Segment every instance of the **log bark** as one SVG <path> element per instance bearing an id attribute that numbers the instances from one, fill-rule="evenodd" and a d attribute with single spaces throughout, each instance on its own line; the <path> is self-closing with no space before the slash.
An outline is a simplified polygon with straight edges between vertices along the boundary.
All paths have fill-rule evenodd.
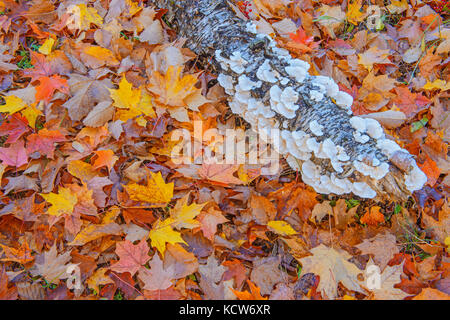
<path id="1" fill-rule="evenodd" d="M 426 181 L 426 177 L 420 170 L 410 154 L 385 138 L 381 127 L 373 122 L 365 122 L 351 114 L 349 96 L 339 91 L 336 84 L 325 77 L 316 77 L 302 72 L 306 65 L 290 57 L 288 53 L 277 47 L 275 42 L 267 36 L 257 34 L 255 29 L 249 22 L 238 18 L 226 0 L 152 0 L 151 4 L 168 10 L 166 17 L 179 36 L 187 39 L 186 46 L 200 56 L 212 57 L 213 63 L 219 75 L 219 82 L 227 91 L 232 111 L 241 116 L 258 132 L 268 127 L 279 128 L 285 138 L 278 148 L 293 168 L 301 171 L 303 180 L 318 192 L 339 194 L 352 193 L 364 198 L 404 200 L 415 190 L 420 189 Z"/>

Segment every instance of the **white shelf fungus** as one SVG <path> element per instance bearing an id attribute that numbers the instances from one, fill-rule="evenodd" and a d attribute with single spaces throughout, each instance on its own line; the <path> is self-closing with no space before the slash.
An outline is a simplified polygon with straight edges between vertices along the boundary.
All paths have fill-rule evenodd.
<path id="1" fill-rule="evenodd" d="M 319 124 L 317 120 L 314 120 L 310 122 L 309 127 L 312 133 L 317 136 L 322 136 L 323 134 L 323 126 Z"/>

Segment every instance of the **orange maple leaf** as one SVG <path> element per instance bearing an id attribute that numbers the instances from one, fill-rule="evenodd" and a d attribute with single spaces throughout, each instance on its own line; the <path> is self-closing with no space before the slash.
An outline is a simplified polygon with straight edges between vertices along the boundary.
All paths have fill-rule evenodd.
<path id="1" fill-rule="evenodd" d="M 379 223 L 383 223 L 385 221 L 385 217 L 384 216 L 380 211 L 381 208 L 378 206 L 374 206 L 369 209 L 370 208 L 367 208 L 366 213 L 361 217 L 360 221 L 361 223 L 373 226 L 377 226 Z"/>
<path id="2" fill-rule="evenodd" d="M 258 287 L 249 280 L 247 280 L 247 283 L 249 287 L 251 292 L 245 291 L 240 292 L 231 288 L 231 289 L 236 296 L 240 300 L 268 300 L 268 298 L 261 297 L 260 288 Z"/>
<path id="3" fill-rule="evenodd" d="M 65 94 L 69 94 L 69 87 L 66 79 L 61 78 L 59 75 L 54 75 L 50 77 L 45 76 L 39 78 L 40 84 L 36 88 L 36 100 L 39 101 L 43 100 L 48 104 L 52 98 L 55 91 L 58 90 Z"/>
<path id="4" fill-rule="evenodd" d="M 195 75 L 188 75 L 180 76 L 183 69 L 182 66 L 175 67 L 170 65 L 164 77 L 160 72 L 156 71 L 150 80 L 149 90 L 157 96 L 157 101 L 163 104 L 175 107 L 182 107 L 186 105 L 184 99 L 201 89 L 196 89 L 195 84 L 199 81 Z"/>

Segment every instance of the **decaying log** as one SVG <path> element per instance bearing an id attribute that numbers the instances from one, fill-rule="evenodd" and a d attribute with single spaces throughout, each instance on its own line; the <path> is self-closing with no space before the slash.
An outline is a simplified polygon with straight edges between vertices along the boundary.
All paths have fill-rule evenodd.
<path id="1" fill-rule="evenodd" d="M 275 147 L 286 159 L 291 166 L 301 172 L 303 181 L 313 187 L 317 192 L 327 194 L 341 194 L 352 193 L 364 198 L 389 198 L 395 200 L 404 200 L 414 191 L 422 188 L 427 178 L 417 166 L 412 156 L 393 141 L 386 138 L 383 129 L 377 121 L 353 116 L 351 112 L 352 97 L 339 89 L 331 78 L 320 76 L 310 76 L 308 63 L 291 57 L 287 51 L 279 48 L 269 36 L 258 34 L 255 25 L 238 18 L 226 0 L 152 0 L 153 5 L 169 10 L 166 16 L 171 26 L 175 28 L 180 36 L 187 39 L 186 45 L 198 55 L 213 57 L 213 62 L 218 72 L 218 80 L 228 94 L 231 110 L 245 119 L 256 132 L 265 132 L 276 127 L 281 130 L 281 143 L 274 141 Z"/>

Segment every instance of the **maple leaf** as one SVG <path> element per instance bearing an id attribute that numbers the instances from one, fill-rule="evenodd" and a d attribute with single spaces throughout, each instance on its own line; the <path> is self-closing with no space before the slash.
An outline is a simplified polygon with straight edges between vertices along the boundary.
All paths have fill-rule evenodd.
<path id="1" fill-rule="evenodd" d="M 427 82 L 422 88 L 426 90 L 433 90 L 438 89 L 444 91 L 450 90 L 450 82 L 447 82 L 443 80 L 437 79 L 432 82 L 431 83 L 428 79 Z"/>
<path id="2" fill-rule="evenodd" d="M 277 257 L 268 257 L 266 258 L 256 258 L 253 262 L 253 270 L 251 271 L 250 280 L 257 285 L 260 289 L 262 295 L 270 294 L 272 291 L 274 286 L 279 283 L 282 282 L 286 275 L 279 268 L 281 260 Z"/>
<path id="3" fill-rule="evenodd" d="M 8 62 L 15 56 L 8 54 L 7 54 L 4 52 L 11 48 L 7 45 L 0 43 L 0 70 L 7 71 L 5 72 L 16 70 L 17 68 L 18 67 L 14 64 Z"/>
<path id="4" fill-rule="evenodd" d="M 69 94 L 69 87 L 66 79 L 61 78 L 59 75 L 54 75 L 50 77 L 45 76 L 39 78 L 40 84 L 36 88 L 36 100 L 39 101 L 43 100 L 48 104 L 52 98 L 55 91 L 58 90 L 65 94 Z"/>
<path id="5" fill-rule="evenodd" d="M 86 65 L 91 68 L 96 69 L 106 65 L 112 67 L 117 67 L 120 63 L 115 57 L 113 53 L 108 49 L 99 46 L 89 45 L 85 46 L 80 55 L 81 58 Z"/>
<path id="6" fill-rule="evenodd" d="M 109 89 L 111 97 L 114 101 L 114 106 L 118 108 L 129 109 L 134 109 L 139 103 L 141 96 L 141 89 L 133 89 L 132 84 L 128 82 L 125 76 L 123 76 L 119 84 L 119 89 Z"/>
<path id="7" fill-rule="evenodd" d="M 189 199 L 189 194 L 178 201 L 170 213 L 171 218 L 174 219 L 173 227 L 178 229 L 185 228 L 191 229 L 198 226 L 201 223 L 197 221 L 196 222 L 195 217 L 199 215 L 206 203 L 202 204 L 198 204 L 194 203 L 187 205 L 188 197 Z"/>
<path id="8" fill-rule="evenodd" d="M 6 273 L 6 268 L 3 264 L 0 270 L 0 299 L 3 300 L 16 300 L 18 296 L 18 294 L 17 290 L 15 286 L 9 287 L 8 286 L 8 277 Z"/>
<path id="9" fill-rule="evenodd" d="M 13 114 L 27 107 L 27 104 L 20 98 L 16 96 L 12 95 L 8 96 L 4 96 L 5 104 L 1 105 L 0 108 L 0 112 L 8 113 L 9 114 Z"/>
<path id="10" fill-rule="evenodd" d="M 111 105 L 110 90 L 113 86 L 113 85 L 110 79 L 106 79 L 98 80 L 76 74 L 71 74 L 68 82 L 72 97 L 62 105 L 67 108 L 69 112 L 69 116 L 72 120 L 79 121 L 90 113 L 96 104 L 105 103 L 109 106 Z"/>
<path id="11" fill-rule="evenodd" d="M 348 4 L 348 10 L 346 14 L 347 18 L 347 20 L 351 23 L 357 26 L 359 22 L 363 21 L 365 17 L 364 13 L 359 10 L 361 10 L 362 0 L 354 0 L 354 1 Z"/>
<path id="12" fill-rule="evenodd" d="M 155 207 L 161 207 L 165 206 L 169 202 L 170 202 L 173 196 L 173 191 L 174 183 L 170 183 L 166 184 L 160 172 L 156 174 L 152 172 L 149 173 L 152 175 L 147 177 L 147 185 L 143 186 L 135 183 L 129 184 L 124 186 L 126 190 L 130 197 L 130 199 L 143 202 L 150 203 Z"/>
<path id="13" fill-rule="evenodd" d="M 28 158 L 24 144 L 23 140 L 19 140 L 8 147 L 7 148 L 3 147 L 0 148 L 0 160 L 2 160 L 3 164 L 13 166 L 17 168 L 27 163 Z"/>
<path id="14" fill-rule="evenodd" d="M 91 24 L 101 27 L 103 23 L 103 19 L 98 13 L 96 9 L 91 7 L 87 7 L 87 4 L 82 3 L 75 6 L 73 5 L 69 7 L 69 11 L 72 15 L 71 19 L 67 21 L 68 27 L 72 30 L 76 29 L 83 30 L 89 30 Z"/>
<path id="15" fill-rule="evenodd" d="M 345 22 L 346 15 L 339 6 L 329 6 L 325 4 L 318 10 L 321 14 L 317 19 L 320 25 L 324 26 L 329 35 L 333 38 L 336 38 L 335 31 Z"/>
<path id="16" fill-rule="evenodd" d="M 319 42 L 314 42 L 314 37 L 308 37 L 303 29 L 304 28 L 299 27 L 296 33 L 290 33 L 289 36 L 292 41 L 287 43 L 288 47 L 293 49 L 298 50 L 303 53 L 310 52 L 314 49 L 315 49 L 319 46 Z"/>
<path id="17" fill-rule="evenodd" d="M 94 161 L 93 165 L 93 169 L 97 169 L 101 167 L 106 166 L 110 171 L 114 165 L 115 162 L 119 159 L 118 157 L 114 155 L 114 151 L 109 149 L 107 150 L 101 150 L 95 151 L 95 153 L 98 158 Z"/>
<path id="18" fill-rule="evenodd" d="M 166 243 L 170 243 L 173 244 L 178 243 L 182 243 L 187 244 L 182 238 L 180 233 L 173 230 L 172 225 L 174 223 L 174 219 L 169 218 L 163 221 L 159 220 L 153 225 L 152 229 L 149 234 L 149 238 L 151 239 L 151 243 L 153 247 L 156 247 L 159 252 L 163 255 L 166 249 Z"/>
<path id="19" fill-rule="evenodd" d="M 149 262 L 150 270 L 145 268 L 141 268 L 138 274 L 138 278 L 144 283 L 144 289 L 149 290 L 164 290 L 172 286 L 173 272 L 173 267 L 164 268 L 163 263 L 158 254 L 156 252 L 151 261 Z"/>
<path id="20" fill-rule="evenodd" d="M 21 246 L 18 249 L 5 246 L 5 245 L 0 244 L 0 246 L 3 250 L 3 252 L 6 256 L 6 258 L 4 258 L 0 259 L 0 261 L 11 261 L 16 262 L 21 264 L 25 264 L 30 262 L 34 260 L 34 256 L 31 255 L 32 251 L 29 247 L 27 242 L 23 242 Z"/>
<path id="21" fill-rule="evenodd" d="M 180 279 L 190 275 L 196 272 L 199 268 L 199 264 L 197 259 L 194 253 L 189 252 L 177 243 L 178 244 L 173 244 L 167 243 L 167 249 L 164 255 L 164 264 L 165 268 L 172 268 L 173 272 L 173 278 Z"/>
<path id="22" fill-rule="evenodd" d="M 114 281 L 108 276 L 104 274 L 110 270 L 107 268 L 98 268 L 94 273 L 94 274 L 87 279 L 86 282 L 89 288 L 95 290 L 95 292 L 99 293 L 100 291 L 99 286 L 101 285 L 105 285 L 114 283 Z"/>
<path id="23" fill-rule="evenodd" d="M 125 240 L 125 241 L 116 243 L 116 253 L 120 258 L 119 262 L 116 263 L 111 266 L 111 270 L 121 273 L 128 272 L 133 276 L 141 267 L 147 263 L 150 258 L 148 254 L 150 248 L 145 240 L 141 240 L 136 246 L 131 241 Z"/>
<path id="24" fill-rule="evenodd" d="M 386 220 L 384 216 L 380 211 L 381 208 L 378 206 L 373 206 L 371 207 L 366 209 L 366 210 L 365 214 L 361 217 L 360 222 L 364 224 L 367 224 L 372 226 L 376 226 L 380 223 L 382 223 Z"/>
<path id="25" fill-rule="evenodd" d="M 395 90 L 397 97 L 393 101 L 398 108 L 409 118 L 411 118 L 420 111 L 424 109 L 427 104 L 430 103 L 430 100 L 421 94 L 413 93 L 406 87 L 396 87 Z"/>
<path id="26" fill-rule="evenodd" d="M 269 221 L 267 224 L 267 225 L 271 231 L 275 232 L 280 235 L 284 236 L 288 236 L 293 235 L 298 233 L 286 222 L 284 221 Z"/>
<path id="27" fill-rule="evenodd" d="M 247 280 L 247 283 L 250 289 L 250 292 L 246 291 L 242 291 L 242 292 L 232 289 L 231 289 L 236 296 L 239 300 L 268 300 L 268 298 L 266 298 L 262 297 L 260 292 L 260 288 L 259 288 L 249 280 Z"/>
<path id="28" fill-rule="evenodd" d="M 182 107 L 186 105 L 184 100 L 191 95 L 196 93 L 199 89 L 195 88 L 195 85 L 198 81 L 197 77 L 193 75 L 184 75 L 182 78 L 181 75 L 183 68 L 182 66 L 174 66 L 170 65 L 164 77 L 159 71 L 154 72 L 154 73 L 150 79 L 150 83 L 148 89 L 157 96 L 157 101 L 162 104 L 174 107 Z"/>
<path id="29" fill-rule="evenodd" d="M 399 265 L 389 266 L 388 265 L 380 275 L 380 282 L 374 284 L 373 288 L 368 288 L 373 294 L 373 299 L 378 300 L 401 300 L 405 298 L 408 294 L 401 290 L 393 287 L 401 281 L 400 277 L 403 273 L 403 269 L 404 261 Z M 366 267 L 365 274 L 369 279 L 372 276 L 377 267 L 375 265 L 375 270 L 372 260 L 369 260 Z M 377 287 L 378 283 L 381 286 Z"/>
<path id="30" fill-rule="evenodd" d="M 198 173 L 202 178 L 206 179 L 226 185 L 231 184 L 242 184 L 244 182 L 232 175 L 239 169 L 239 165 L 227 164 L 211 164 L 203 163 L 201 168 Z"/>
<path id="31" fill-rule="evenodd" d="M 102 219 L 101 224 L 89 224 L 77 234 L 74 240 L 67 245 L 74 246 L 81 246 L 89 242 L 103 237 L 109 235 L 118 235 L 122 233 L 122 229 L 121 226 L 114 222 L 114 221 L 120 213 L 120 209 L 116 207 L 111 207 Z"/>
<path id="32" fill-rule="evenodd" d="M 214 240 L 215 233 L 217 232 L 217 225 L 224 223 L 229 221 L 222 215 L 221 211 L 216 210 L 211 206 L 207 211 L 200 214 L 197 219 L 201 224 L 200 228 L 203 232 L 204 236 L 212 241 Z"/>
<path id="33" fill-rule="evenodd" d="M 206 265 L 200 265 L 198 270 L 201 277 L 200 278 L 199 284 L 204 293 L 204 299 L 221 300 L 226 300 L 235 299 L 235 296 L 232 291 L 233 283 L 233 279 L 220 281 L 222 278 L 225 271 L 224 267 L 220 265 L 216 258 L 212 255 L 208 257 Z"/>
<path id="34" fill-rule="evenodd" d="M 328 247 L 322 244 L 318 246 L 310 250 L 312 256 L 305 257 L 300 259 L 299 260 L 302 265 L 302 274 L 310 273 L 310 272 L 320 276 L 320 281 L 317 290 L 325 294 L 330 299 L 335 299 L 337 296 L 338 283 L 341 282 L 347 289 L 363 293 L 364 292 L 357 280 L 357 275 L 362 272 L 354 264 L 346 261 L 351 258 L 351 255 L 344 251 Z"/>
<path id="35" fill-rule="evenodd" d="M 52 215 L 58 217 L 67 214 L 69 215 L 73 213 L 74 207 L 78 200 L 76 196 L 72 192 L 69 188 L 59 188 L 58 193 L 40 194 L 44 199 L 52 205 L 48 210 L 46 214 Z"/>
<path id="36" fill-rule="evenodd" d="M 378 49 L 378 47 L 374 46 L 373 46 L 363 53 L 359 54 L 358 55 L 358 64 L 359 64 L 363 65 L 369 72 L 373 69 L 374 64 L 391 64 L 391 61 L 387 58 L 391 55 L 389 49 Z"/>
<path id="37" fill-rule="evenodd" d="M 28 132 L 29 130 L 26 119 L 19 114 L 13 114 L 6 119 L 0 126 L 0 134 L 4 136 L 9 135 L 5 143 L 14 143 L 18 141 L 18 140 L 23 134 Z"/>
<path id="38" fill-rule="evenodd" d="M 29 272 L 34 276 L 42 276 L 47 282 L 52 283 L 56 283 L 57 280 L 63 279 L 67 279 L 70 275 L 67 271 L 69 266 L 73 264 L 68 264 L 71 259 L 72 259 L 70 250 L 61 255 L 57 253 L 56 242 L 50 249 L 49 251 L 46 251 L 36 257 L 36 262 L 34 266 Z"/>
<path id="39" fill-rule="evenodd" d="M 441 173 L 440 169 L 434 160 L 432 160 L 429 156 L 425 154 L 424 156 L 426 160 L 422 162 L 418 161 L 417 165 L 426 175 L 427 176 L 427 180 L 426 184 L 432 187 L 435 185 Z"/>
<path id="40" fill-rule="evenodd" d="M 383 233 L 385 234 L 378 234 L 373 238 L 369 239 L 365 239 L 362 243 L 355 246 L 361 250 L 362 254 L 372 254 L 375 262 L 380 268 L 382 271 L 395 254 L 400 253 L 396 243 L 396 237 L 388 232 Z"/>
<path id="41" fill-rule="evenodd" d="M 55 158 L 54 157 L 55 143 L 62 142 L 66 141 L 64 134 L 57 130 L 49 130 L 44 128 L 36 134 L 32 134 L 27 137 L 27 150 L 28 156 L 37 151 L 41 156 L 44 155 L 51 159 Z"/>
<path id="42" fill-rule="evenodd" d="M 450 295 L 448 294 L 433 288 L 425 288 L 420 292 L 421 293 L 417 295 L 411 300 L 450 300 Z"/>

